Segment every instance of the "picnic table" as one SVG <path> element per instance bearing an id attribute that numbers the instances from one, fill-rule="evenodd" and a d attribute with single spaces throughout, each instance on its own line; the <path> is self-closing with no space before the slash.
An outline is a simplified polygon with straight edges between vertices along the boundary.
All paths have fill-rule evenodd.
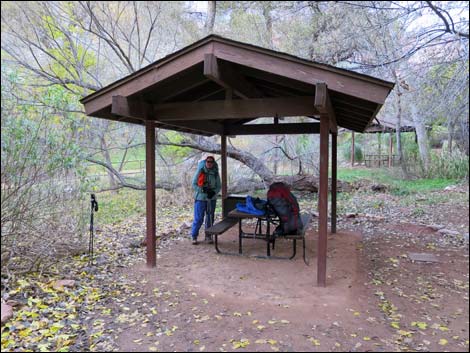
<path id="1" fill-rule="evenodd" d="M 270 257 L 271 256 L 270 249 L 270 244 L 273 244 L 273 249 L 275 238 L 271 235 L 270 228 L 271 223 L 276 225 L 275 218 L 266 215 L 260 216 L 239 211 L 236 208 L 228 212 L 228 217 L 234 219 L 238 219 L 239 229 L 239 254 L 242 254 L 242 239 L 246 238 L 266 240 L 267 244 L 267 256 Z M 256 225 L 254 231 L 250 233 L 244 231 L 242 225 L 242 221 L 247 219 L 256 219 Z M 263 232 L 263 224 L 265 224 L 265 232 Z"/>
<path id="2" fill-rule="evenodd" d="M 262 215 L 264 216 L 259 216 L 239 211 L 235 208 L 228 211 L 222 221 L 205 230 L 207 234 L 214 236 L 214 243 L 216 251 L 219 253 L 234 255 L 236 254 L 232 253 L 222 252 L 218 247 L 218 236 L 222 234 L 238 223 L 238 228 L 239 250 L 237 255 L 242 255 L 243 252 L 242 247 L 244 238 L 257 239 L 266 241 L 267 249 L 267 256 L 258 256 L 256 257 L 274 258 L 271 254 L 270 244 L 272 244 L 272 249 L 274 249 L 276 237 L 271 232 L 271 225 L 278 225 L 277 217 Z M 303 250 L 303 256 L 304 262 L 308 265 L 305 248 L 305 233 L 310 221 L 311 215 L 303 213 L 301 216 L 303 227 L 297 233 L 279 236 L 280 238 L 293 240 L 293 255 L 287 258 L 279 257 L 282 259 L 293 259 L 296 254 L 296 240 L 302 240 Z M 242 225 L 242 221 L 249 219 L 256 219 L 256 225 L 253 232 L 244 232 Z"/>

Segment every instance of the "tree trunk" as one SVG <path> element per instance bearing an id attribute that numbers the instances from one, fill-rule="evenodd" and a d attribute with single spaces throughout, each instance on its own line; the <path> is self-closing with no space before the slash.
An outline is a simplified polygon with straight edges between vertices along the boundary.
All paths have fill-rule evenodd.
<path id="1" fill-rule="evenodd" d="M 416 133 L 420 156 L 422 161 L 425 173 L 427 174 L 429 170 L 429 162 L 430 164 L 429 155 L 428 140 L 427 136 L 423 117 L 419 113 L 416 106 L 413 104 L 411 107 L 411 111 Z"/>
<path id="2" fill-rule="evenodd" d="M 204 27 L 206 36 L 207 35 L 213 33 L 214 26 L 216 13 L 216 1 L 207 1 L 208 5 L 206 22 Z"/>
<path id="3" fill-rule="evenodd" d="M 112 164 L 111 158 L 110 156 L 108 147 L 105 139 L 104 134 L 100 136 L 100 142 L 102 153 L 106 163 L 107 164 L 111 166 Z M 117 184 L 113 173 L 108 169 L 107 170 L 107 171 L 109 179 L 110 187 L 112 190 L 117 189 Z"/>
<path id="4" fill-rule="evenodd" d="M 409 178 L 407 169 L 403 154 L 401 142 L 401 94 L 399 91 L 397 94 L 397 108 L 396 125 L 396 129 L 397 151 L 399 163 L 401 167 L 403 174 L 404 178 Z"/>
<path id="5" fill-rule="evenodd" d="M 292 190 L 317 193 L 319 185 L 319 180 L 317 176 L 307 175 L 296 175 L 294 176 L 277 176 L 270 182 L 283 182 L 289 185 Z M 235 181 L 235 182 L 228 186 L 229 193 L 248 193 L 255 190 L 266 189 L 269 187 L 270 183 L 269 184 L 262 181 L 255 181 L 257 180 L 243 178 Z M 353 190 L 352 185 L 346 182 L 337 181 L 337 192 L 349 192 Z M 331 189 L 331 179 L 329 183 Z"/>

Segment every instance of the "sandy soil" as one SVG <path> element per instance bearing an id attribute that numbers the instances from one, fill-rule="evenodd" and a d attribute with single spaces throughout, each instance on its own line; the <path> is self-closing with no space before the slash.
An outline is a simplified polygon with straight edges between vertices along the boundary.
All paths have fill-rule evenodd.
<path id="1" fill-rule="evenodd" d="M 427 228 L 414 225 L 390 225 L 385 221 L 375 222 L 365 239 L 357 219 L 342 219 L 339 229 L 346 229 L 328 237 L 327 288 L 321 288 L 316 286 L 316 227 L 314 223 L 307 233 L 307 257 L 310 261 L 310 267 L 303 262 L 300 243 L 295 260 L 261 259 L 253 256 L 266 254 L 266 243 L 259 240 L 244 239 L 244 256 L 221 255 L 216 253 L 213 245 L 206 244 L 192 245 L 188 238 L 172 239 L 161 244 L 156 269 L 147 269 L 142 262 L 122 272 L 123 279 L 143 284 L 143 291 L 130 303 L 126 302 L 126 312 L 137 310 L 141 316 L 130 325 L 121 325 L 116 330 L 116 344 L 120 351 L 386 351 L 410 350 L 436 351 L 468 351 L 468 248 L 429 248 L 430 241 L 437 233 Z M 235 227 L 219 238 L 220 248 L 234 253 L 238 251 L 237 228 Z M 440 263 L 414 263 L 407 258 L 407 252 L 432 252 L 439 257 Z M 276 242 L 275 256 L 289 256 L 292 252 L 292 241 L 281 240 Z M 416 241 L 408 242 L 405 234 L 418 234 Z M 420 329 L 415 322 L 425 323 Z M 114 310 L 123 312 L 120 305 Z"/>

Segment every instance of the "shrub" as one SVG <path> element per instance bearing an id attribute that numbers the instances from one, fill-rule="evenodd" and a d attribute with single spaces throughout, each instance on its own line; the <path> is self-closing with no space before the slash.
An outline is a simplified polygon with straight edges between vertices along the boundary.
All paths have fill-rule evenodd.
<path id="1" fill-rule="evenodd" d="M 351 149 L 352 145 L 350 141 L 347 142 L 342 145 L 342 155 L 344 159 L 349 160 L 351 159 Z M 356 142 L 354 146 L 355 150 L 355 155 L 354 155 L 356 163 L 357 162 L 362 162 L 363 160 L 363 153 L 361 145 L 360 145 Z"/>

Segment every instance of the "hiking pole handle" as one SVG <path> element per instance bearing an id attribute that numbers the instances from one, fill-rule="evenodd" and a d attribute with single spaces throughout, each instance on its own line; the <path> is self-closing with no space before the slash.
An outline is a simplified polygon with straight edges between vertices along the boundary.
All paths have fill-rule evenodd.
<path id="1" fill-rule="evenodd" d="M 97 212 L 98 210 L 98 203 L 96 199 L 95 194 L 92 193 L 91 196 L 91 205 L 92 211 L 93 211 Z"/>

